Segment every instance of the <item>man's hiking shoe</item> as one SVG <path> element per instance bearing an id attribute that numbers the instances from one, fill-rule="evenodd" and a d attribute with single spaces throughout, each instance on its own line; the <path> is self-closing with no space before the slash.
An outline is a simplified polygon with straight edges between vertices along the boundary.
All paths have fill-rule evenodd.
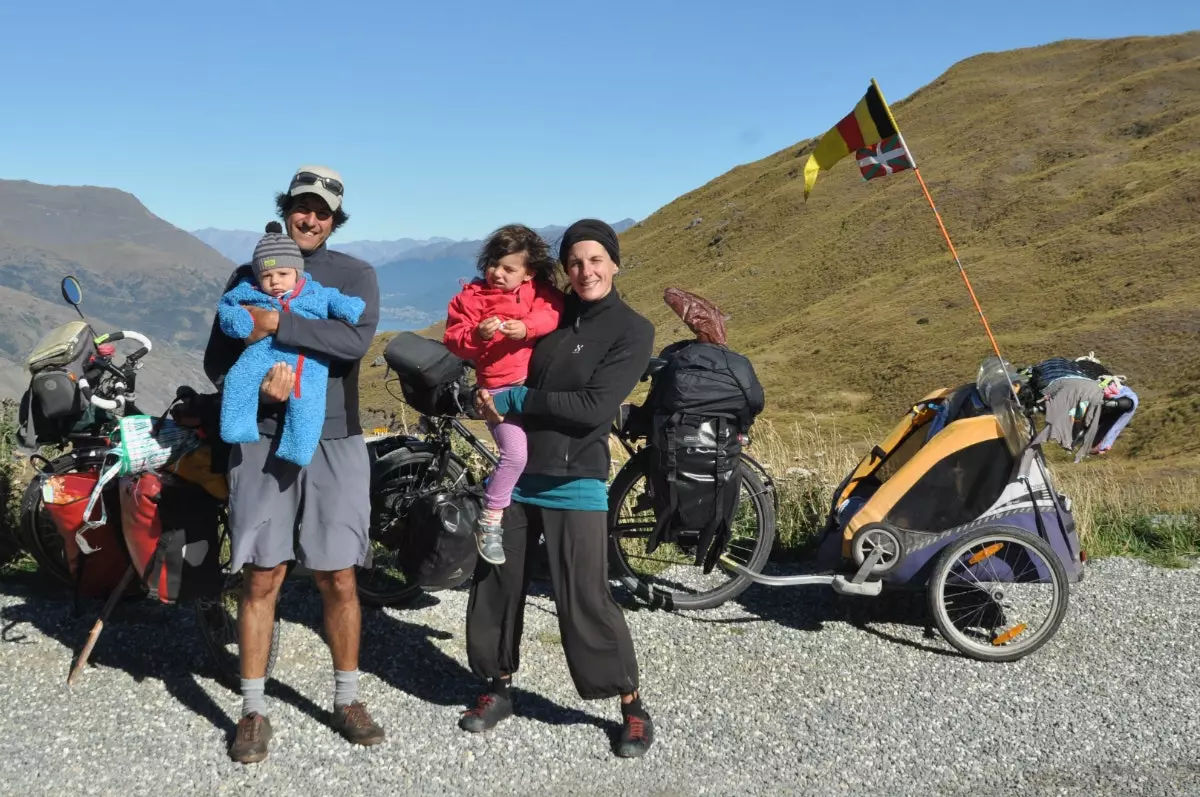
<path id="1" fill-rule="evenodd" d="M 493 565 L 502 565 L 506 560 L 503 545 L 502 530 L 500 526 L 480 525 L 476 532 L 476 541 L 479 554 L 485 561 Z"/>
<path id="2" fill-rule="evenodd" d="M 631 715 L 625 715 L 621 734 L 615 749 L 616 756 L 627 758 L 633 758 L 643 756 L 650 748 L 654 739 L 653 723 L 648 717 L 644 718 Z"/>
<path id="3" fill-rule="evenodd" d="M 489 730 L 502 720 L 512 716 L 514 712 L 512 698 L 508 695 L 502 695 L 488 692 L 480 695 L 474 708 L 465 712 L 460 720 L 459 725 L 463 730 L 473 733 L 483 732 Z"/>
<path id="4" fill-rule="evenodd" d="M 348 705 L 334 710 L 331 721 L 332 727 L 351 743 L 368 746 L 382 742 L 385 738 L 385 733 L 381 726 L 375 723 L 368 712 L 364 703 L 355 701 Z"/>
<path id="5" fill-rule="evenodd" d="M 268 744 L 273 734 L 271 725 L 268 718 L 255 711 L 242 717 L 237 724 L 235 740 L 231 745 L 228 752 L 231 759 L 238 763 L 247 764 L 260 762 L 268 756 Z"/>

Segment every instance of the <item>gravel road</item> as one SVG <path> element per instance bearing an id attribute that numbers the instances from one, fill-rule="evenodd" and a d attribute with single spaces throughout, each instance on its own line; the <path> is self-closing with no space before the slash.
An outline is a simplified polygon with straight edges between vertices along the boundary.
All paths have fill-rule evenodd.
<path id="1" fill-rule="evenodd" d="M 466 667 L 463 634 L 466 592 L 437 593 L 404 610 L 365 610 L 362 697 L 390 734 L 383 746 L 353 749 L 321 722 L 332 695 L 331 664 L 319 633 L 320 599 L 308 582 L 291 583 L 284 594 L 280 659 L 269 692 L 276 735 L 268 761 L 248 768 L 230 763 L 224 754 L 241 698 L 212 678 L 189 610 L 136 601 L 122 605 L 97 646 L 91 667 L 70 693 L 64 684 L 73 653 L 85 638 L 98 604 L 74 619 L 71 601 L 45 591 L 29 576 L 0 582 L 0 687 L 5 708 L 0 729 L 1 793 L 18 795 L 337 794 L 940 795 L 1200 795 L 1200 647 L 1196 633 L 1200 602 L 1200 569 L 1163 571 L 1132 559 L 1093 561 L 1087 580 L 1073 590 L 1065 626 L 1045 648 L 1017 664 L 984 664 L 962 658 L 940 639 L 923 637 L 917 602 L 839 597 L 819 588 L 753 589 L 718 610 L 687 615 L 637 610 L 628 614 L 641 661 L 644 699 L 656 721 L 659 741 L 644 760 L 617 760 L 609 747 L 619 717 L 615 701 L 588 704 L 575 695 L 562 657 L 553 602 L 542 592 L 529 599 L 523 669 L 515 684 L 519 716 L 478 737 L 460 732 L 455 722 L 478 688 Z"/>

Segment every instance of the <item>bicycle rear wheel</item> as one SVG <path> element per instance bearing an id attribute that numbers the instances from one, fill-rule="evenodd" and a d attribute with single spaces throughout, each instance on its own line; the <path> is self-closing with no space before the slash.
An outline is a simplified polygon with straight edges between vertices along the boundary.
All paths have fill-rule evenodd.
<path id="1" fill-rule="evenodd" d="M 651 484 L 646 472 L 652 467 L 647 450 L 634 456 L 618 473 L 610 489 L 608 525 L 610 531 L 612 566 L 615 578 L 639 599 L 653 607 L 671 610 L 693 610 L 714 608 L 740 594 L 754 582 L 727 569 L 722 560 L 727 558 L 757 573 L 767 563 L 774 542 L 776 518 L 773 493 L 753 466 L 743 457 L 739 465 L 742 472 L 741 494 L 730 537 L 723 550 L 724 556 L 708 575 L 694 563 L 698 533 L 682 531 L 677 542 L 660 544 L 652 554 L 646 554 L 646 545 L 656 520 Z"/>

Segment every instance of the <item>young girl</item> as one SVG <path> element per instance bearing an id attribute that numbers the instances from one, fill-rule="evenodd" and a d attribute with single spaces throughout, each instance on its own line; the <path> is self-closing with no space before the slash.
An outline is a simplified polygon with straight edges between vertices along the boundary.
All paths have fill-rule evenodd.
<path id="1" fill-rule="evenodd" d="M 554 283 L 555 260 L 547 244 L 535 231 L 523 225 L 508 225 L 493 232 L 481 249 L 477 264 L 481 277 L 468 284 L 450 301 L 443 343 L 455 354 L 474 363 L 478 384 L 494 395 L 524 383 L 535 340 L 557 329 L 563 306 L 563 296 Z M 476 533 L 479 552 L 484 561 L 497 565 L 505 562 L 501 525 L 502 512 L 510 503 L 513 489 L 525 466 L 527 457 L 526 435 L 516 420 L 506 420 L 498 424 L 488 424 L 500 453 L 500 461 L 485 488 L 485 509 Z"/>

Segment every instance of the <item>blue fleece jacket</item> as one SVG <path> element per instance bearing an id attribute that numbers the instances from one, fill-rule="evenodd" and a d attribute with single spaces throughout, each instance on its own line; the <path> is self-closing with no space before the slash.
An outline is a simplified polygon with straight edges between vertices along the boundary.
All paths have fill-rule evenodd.
<path id="1" fill-rule="evenodd" d="M 328 361 L 301 354 L 297 348 L 282 344 L 272 335 L 247 346 L 225 377 L 222 390 L 221 437 L 227 443 L 249 443 L 259 440 L 258 416 L 259 392 L 265 375 L 275 363 L 283 362 L 292 366 L 297 375 L 295 391 L 287 402 L 283 430 L 276 453 L 281 458 L 302 466 L 309 464 L 320 439 L 325 418 L 328 369 Z M 243 304 L 314 319 L 335 318 L 355 325 L 366 307 L 363 300 L 323 286 L 309 278 L 281 300 L 264 293 L 249 279 L 242 279 L 222 297 L 216 314 L 221 330 L 230 337 L 245 340 L 254 329 L 253 318 Z"/>

